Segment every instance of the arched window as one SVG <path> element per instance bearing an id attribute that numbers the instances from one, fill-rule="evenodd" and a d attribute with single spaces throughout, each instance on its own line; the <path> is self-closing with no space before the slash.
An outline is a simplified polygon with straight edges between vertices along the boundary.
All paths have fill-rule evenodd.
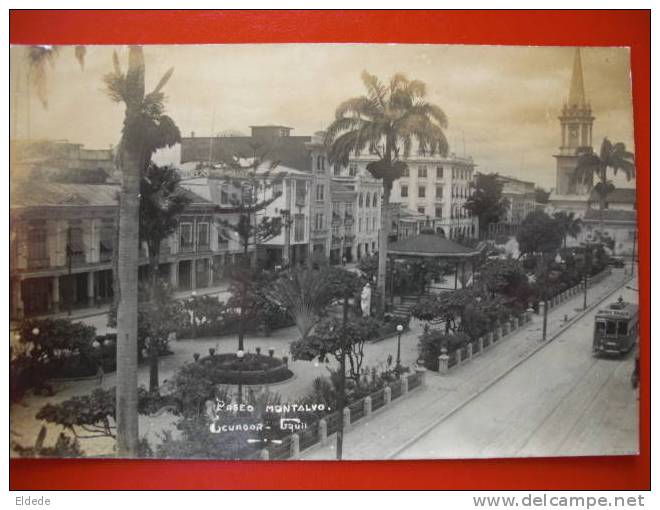
<path id="1" fill-rule="evenodd" d="M 359 206 L 360 208 L 363 207 L 364 200 L 363 199 L 363 193 L 360 193 L 359 196 Z"/>
<path id="2" fill-rule="evenodd" d="M 373 207 L 377 207 L 378 202 L 377 193 L 378 192 L 374 192 L 373 199 L 372 203 Z"/>
<path id="3" fill-rule="evenodd" d="M 317 170 L 318 170 L 322 171 L 325 170 L 325 157 L 321 155 L 320 154 L 317 158 Z"/>
<path id="4" fill-rule="evenodd" d="M 365 199 L 365 207 L 369 208 L 370 206 L 370 195 L 371 194 L 367 193 Z"/>

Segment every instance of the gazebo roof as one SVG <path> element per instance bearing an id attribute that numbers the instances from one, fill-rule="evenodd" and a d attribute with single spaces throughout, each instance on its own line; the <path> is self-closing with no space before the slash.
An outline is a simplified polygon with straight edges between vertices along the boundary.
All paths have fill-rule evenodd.
<path id="1" fill-rule="evenodd" d="M 389 244 L 388 253 L 393 255 L 448 258 L 456 258 L 473 257 L 480 254 L 481 250 L 467 247 L 427 230 L 423 229 L 420 234 Z"/>

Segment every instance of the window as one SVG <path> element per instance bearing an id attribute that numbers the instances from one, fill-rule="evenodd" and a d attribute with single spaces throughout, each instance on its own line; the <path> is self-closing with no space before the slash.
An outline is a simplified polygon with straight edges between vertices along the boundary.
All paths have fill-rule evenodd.
<path id="1" fill-rule="evenodd" d="M 427 178 L 427 167 L 425 166 L 419 166 L 418 169 L 418 178 Z"/>
<path id="2" fill-rule="evenodd" d="M 408 167 L 403 168 L 402 177 L 409 177 L 409 171 Z"/>
<path id="3" fill-rule="evenodd" d="M 325 169 L 325 157 L 321 155 L 320 154 L 317 158 L 317 169 L 319 172 L 320 173 L 324 173 Z"/>
<path id="4" fill-rule="evenodd" d="M 372 230 L 376 230 L 376 218 L 374 217 L 372 217 Z"/>
<path id="5" fill-rule="evenodd" d="M 438 166 L 436 169 L 437 177 L 438 179 L 442 179 L 443 177 L 444 170 L 442 166 Z"/>
<path id="6" fill-rule="evenodd" d="M 360 208 L 363 207 L 364 203 L 364 200 L 363 193 L 360 193 L 359 195 L 359 199 L 358 203 Z"/>
<path id="7" fill-rule="evenodd" d="M 324 199 L 324 185 L 322 184 L 317 184 L 316 187 L 316 200 L 322 202 Z"/>
<path id="8" fill-rule="evenodd" d="M 210 235 L 209 224 L 205 222 L 197 223 L 197 242 L 198 248 L 208 248 L 210 243 Z"/>
<path id="9" fill-rule="evenodd" d="M 345 217 L 348 218 L 352 218 L 353 216 L 353 204 L 352 202 L 349 202 L 345 203 Z"/>
<path id="10" fill-rule="evenodd" d="M 187 250 L 192 248 L 193 242 L 193 228 L 192 223 L 180 223 L 180 245 L 181 249 Z"/>
<path id="11" fill-rule="evenodd" d="M 605 332 L 605 323 L 601 321 L 597 321 L 599 322 L 596 322 L 596 329 L 597 333 L 602 334 Z"/>
<path id="12" fill-rule="evenodd" d="M 301 180 L 296 180 L 295 183 L 296 200 L 295 198 L 296 205 L 305 205 L 306 199 L 306 182 Z"/>
<path id="13" fill-rule="evenodd" d="M 365 199 L 365 205 L 368 209 L 370 206 L 370 195 L 371 194 L 367 193 Z"/>
<path id="14" fill-rule="evenodd" d="M 335 176 L 340 176 L 341 174 L 341 167 L 340 165 L 336 163 L 333 167 L 333 171 Z"/>
<path id="15" fill-rule="evenodd" d="M 358 221 L 358 231 L 361 232 L 362 232 L 362 218 L 359 218 Z"/>
<path id="16" fill-rule="evenodd" d="M 349 175 L 353 177 L 357 175 L 358 165 L 355 163 L 351 163 L 349 166 Z"/>
<path id="17" fill-rule="evenodd" d="M 28 265 L 30 268 L 39 267 L 44 267 L 48 265 L 47 238 L 47 233 L 44 222 L 43 226 L 34 226 L 29 229 L 27 237 L 28 247 Z"/>
<path id="18" fill-rule="evenodd" d="M 424 214 L 425 214 L 425 207 L 418 207 L 417 209 L 419 213 Z"/>
<path id="19" fill-rule="evenodd" d="M 620 335 L 624 335 L 624 336 L 628 334 L 628 323 L 625 321 L 619 321 L 618 323 L 618 327 L 617 334 Z"/>
<path id="20" fill-rule="evenodd" d="M 85 250 L 83 232 L 82 226 L 69 226 L 69 253 L 73 262 L 85 262 Z M 75 224 L 79 224 L 79 222 L 75 222 Z"/>
<path id="21" fill-rule="evenodd" d="M 225 205 L 229 204 L 229 198 L 228 185 L 226 184 L 222 184 L 220 188 L 220 203 L 221 205 Z"/>
<path id="22" fill-rule="evenodd" d="M 442 208 L 440 207 L 436 207 L 435 210 L 435 217 L 439 219 L 442 219 Z"/>
<path id="23" fill-rule="evenodd" d="M 294 217 L 294 241 L 297 242 L 303 241 L 305 236 L 305 227 L 304 214 L 295 214 Z"/>
<path id="24" fill-rule="evenodd" d="M 609 335 L 615 335 L 616 333 L 616 322 L 614 321 L 610 321 L 608 320 L 606 324 L 606 334 Z"/>
<path id="25" fill-rule="evenodd" d="M 377 192 L 374 192 L 372 204 L 373 207 L 376 207 L 378 203 L 378 197 Z"/>
<path id="26" fill-rule="evenodd" d="M 324 228 L 324 214 L 322 213 L 316 213 L 315 218 L 315 228 L 316 230 L 320 230 Z"/>
<path id="27" fill-rule="evenodd" d="M 436 185 L 436 198 L 441 199 L 442 199 L 443 195 L 443 186 L 441 185 Z"/>
<path id="28" fill-rule="evenodd" d="M 425 186 L 418 186 L 418 197 L 421 198 L 425 198 Z"/>
<path id="29" fill-rule="evenodd" d="M 114 250 L 114 246 L 115 230 L 113 226 L 108 225 L 104 225 L 101 229 L 100 234 L 99 246 L 100 262 L 106 262 L 112 260 L 112 255 Z"/>
<path id="30" fill-rule="evenodd" d="M 401 197 L 404 198 L 408 197 L 408 186 L 406 185 L 402 185 L 401 188 Z"/>
<path id="31" fill-rule="evenodd" d="M 455 179 L 456 177 L 456 169 L 454 168 L 452 168 L 452 179 Z"/>

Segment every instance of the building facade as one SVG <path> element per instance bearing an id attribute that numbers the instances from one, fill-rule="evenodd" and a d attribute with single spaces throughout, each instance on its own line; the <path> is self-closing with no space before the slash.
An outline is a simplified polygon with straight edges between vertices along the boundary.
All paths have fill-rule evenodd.
<path id="1" fill-rule="evenodd" d="M 117 245 L 118 217 L 117 198 L 120 186 L 111 184 L 98 185 L 39 182 L 17 184 L 12 191 L 10 211 L 10 314 L 14 320 L 26 316 L 53 313 L 73 308 L 94 307 L 111 301 L 113 294 L 113 255 Z M 191 201 L 179 218 L 176 232 L 162 243 L 159 264 L 159 274 L 171 282 L 175 290 L 191 290 L 217 285 L 223 277 L 222 267 L 233 262 L 235 254 L 240 252 L 240 245 L 224 238 L 216 227 L 219 223 L 213 204 L 198 195 L 188 192 Z M 148 252 L 144 244 L 140 254 L 139 278 L 144 279 L 147 273 Z"/>
<path id="2" fill-rule="evenodd" d="M 512 177 L 500 175 L 498 179 L 502 186 L 502 195 L 509 200 L 509 206 L 504 221 L 512 225 L 517 225 L 521 223 L 527 215 L 535 210 L 536 206 L 535 183 L 518 179 Z"/>
<path id="3" fill-rule="evenodd" d="M 475 166 L 472 158 L 467 157 L 463 158 L 452 155 L 445 157 L 418 154 L 404 159 L 408 167 L 406 173 L 399 179 L 394 182 L 390 198 L 391 204 L 399 204 L 400 217 L 408 217 L 407 211 L 421 215 L 439 232 L 450 238 L 465 237 L 469 238 L 478 237 L 478 221 L 463 207 L 470 195 Z M 352 164 L 357 165 L 358 171 L 366 172 L 366 165 L 377 158 L 372 155 L 361 155 L 351 159 Z"/>

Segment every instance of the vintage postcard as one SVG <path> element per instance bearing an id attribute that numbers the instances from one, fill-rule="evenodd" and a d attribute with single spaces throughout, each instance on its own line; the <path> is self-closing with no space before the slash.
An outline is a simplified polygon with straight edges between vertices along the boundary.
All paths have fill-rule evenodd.
<path id="1" fill-rule="evenodd" d="M 10 450 L 13 457 L 131 457 L 260 460 L 362 460 L 629 455 L 638 453 L 638 317 L 636 175 L 629 48 L 344 44 L 246 44 L 242 45 L 100 46 L 13 46 L 10 50 L 10 181 Z"/>

